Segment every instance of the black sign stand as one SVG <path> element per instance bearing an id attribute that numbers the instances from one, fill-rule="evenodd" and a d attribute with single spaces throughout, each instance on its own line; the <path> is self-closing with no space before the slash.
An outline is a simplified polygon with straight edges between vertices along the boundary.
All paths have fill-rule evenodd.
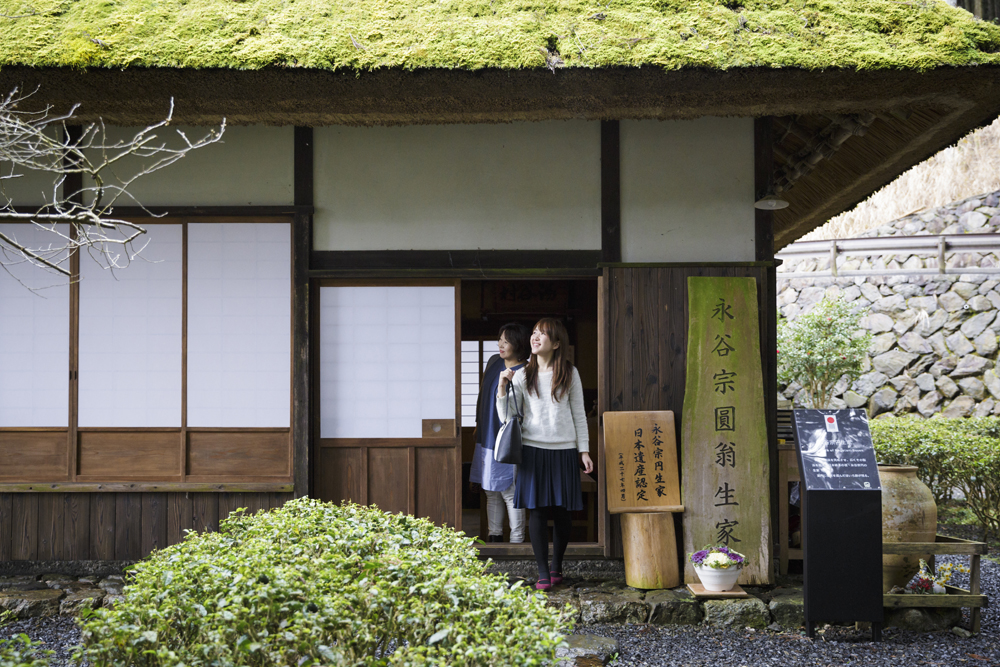
<path id="1" fill-rule="evenodd" d="M 804 606 L 807 635 L 814 638 L 816 621 L 831 622 L 866 621 L 871 623 L 873 640 L 881 642 L 881 627 L 883 622 L 881 528 L 881 492 L 876 461 L 868 425 L 867 414 L 862 410 L 847 409 L 843 410 L 794 410 L 794 421 L 801 478 L 804 575 Z"/>

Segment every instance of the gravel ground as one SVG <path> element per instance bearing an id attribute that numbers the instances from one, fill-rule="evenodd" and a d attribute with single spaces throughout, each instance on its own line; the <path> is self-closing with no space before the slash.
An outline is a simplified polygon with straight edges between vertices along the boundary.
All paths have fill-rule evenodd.
<path id="1" fill-rule="evenodd" d="M 80 632 L 74 617 L 62 616 L 57 616 L 46 618 L 33 618 L 13 622 L 0 628 L 0 638 L 6 639 L 22 633 L 26 634 L 34 641 L 43 642 L 42 650 L 51 650 L 55 652 L 50 662 L 51 667 L 61 667 L 75 664 L 70 658 L 80 641 Z"/>
<path id="2" fill-rule="evenodd" d="M 845 665 L 886 666 L 940 665 L 946 667 L 961 665 L 1000 666 L 1000 563 L 983 558 L 981 566 L 981 587 L 992 603 L 982 613 L 980 635 L 965 639 L 950 633 L 918 633 L 889 628 L 883 629 L 883 641 L 877 644 L 870 641 L 870 631 L 858 631 L 851 627 L 828 627 L 812 641 L 800 633 L 757 631 L 731 631 L 705 627 L 634 625 L 581 625 L 574 631 L 616 638 L 619 643 L 619 656 L 615 666 L 709 666 L 746 667 L 780 665 L 784 667 Z M 952 583 L 963 588 L 968 588 L 968 575 L 956 573 Z M 968 557 L 939 557 L 940 562 L 968 563 Z M 969 610 L 963 610 L 965 627 L 970 627 Z"/>
<path id="3" fill-rule="evenodd" d="M 938 665 L 952 667 L 962 664 L 1000 667 L 1000 563 L 984 558 L 981 567 L 981 586 L 993 604 L 983 610 L 980 636 L 964 639 L 950 633 L 918 633 L 889 628 L 883 630 L 883 641 L 878 644 L 870 642 L 870 631 L 857 631 L 851 627 L 827 627 L 812 641 L 800 633 L 757 631 L 731 631 L 705 627 L 634 625 L 580 625 L 575 632 L 616 638 L 621 649 L 615 666 L 709 666 L 746 667 L 777 665 L 784 667 L 841 665 L 892 666 Z M 79 631 L 72 617 L 20 620 L 0 628 L 0 638 L 6 638 L 23 632 L 57 653 L 50 665 L 57 667 L 73 665 L 70 655 L 79 642 Z M 954 578 L 955 585 L 968 588 L 968 575 L 957 573 Z M 941 557 L 941 562 L 968 563 L 968 558 Z M 969 626 L 968 610 L 964 610 L 964 625 Z"/>

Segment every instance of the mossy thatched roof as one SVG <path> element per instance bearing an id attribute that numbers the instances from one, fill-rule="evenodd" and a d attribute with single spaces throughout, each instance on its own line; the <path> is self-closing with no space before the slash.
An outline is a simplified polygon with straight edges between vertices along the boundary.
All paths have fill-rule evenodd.
<path id="1" fill-rule="evenodd" d="M 673 70 L 691 68 L 909 69 L 923 71 L 946 65 L 1000 64 L 1000 28 L 936 0 L 521 0 L 0 0 L 0 27 L 0 66 L 107 68 L 259 69 L 276 67 L 348 72 L 384 69 L 503 69 L 651 67 Z"/>

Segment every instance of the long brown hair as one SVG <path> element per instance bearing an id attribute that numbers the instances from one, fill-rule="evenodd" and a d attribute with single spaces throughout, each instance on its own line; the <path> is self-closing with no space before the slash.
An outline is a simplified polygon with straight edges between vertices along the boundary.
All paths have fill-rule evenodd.
<path id="1" fill-rule="evenodd" d="M 536 323 L 534 328 L 539 330 L 548 336 L 553 343 L 558 345 L 554 349 L 551 365 L 553 374 L 551 389 L 551 396 L 554 402 L 558 402 L 569 390 L 572 376 L 572 364 L 567 357 L 569 342 L 568 332 L 562 322 L 554 318 L 543 318 Z M 537 379 L 539 369 L 537 356 L 533 353 L 525 369 L 526 377 L 526 385 L 529 392 L 538 395 Z"/>

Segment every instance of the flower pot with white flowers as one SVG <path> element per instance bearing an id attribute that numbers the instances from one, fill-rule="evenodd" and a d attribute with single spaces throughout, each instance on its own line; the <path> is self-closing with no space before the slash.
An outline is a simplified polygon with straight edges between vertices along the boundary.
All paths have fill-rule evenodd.
<path id="1" fill-rule="evenodd" d="M 690 554 L 690 560 L 705 590 L 715 592 L 724 592 L 732 590 L 736 584 L 745 562 L 745 556 L 725 546 L 709 546 Z"/>

